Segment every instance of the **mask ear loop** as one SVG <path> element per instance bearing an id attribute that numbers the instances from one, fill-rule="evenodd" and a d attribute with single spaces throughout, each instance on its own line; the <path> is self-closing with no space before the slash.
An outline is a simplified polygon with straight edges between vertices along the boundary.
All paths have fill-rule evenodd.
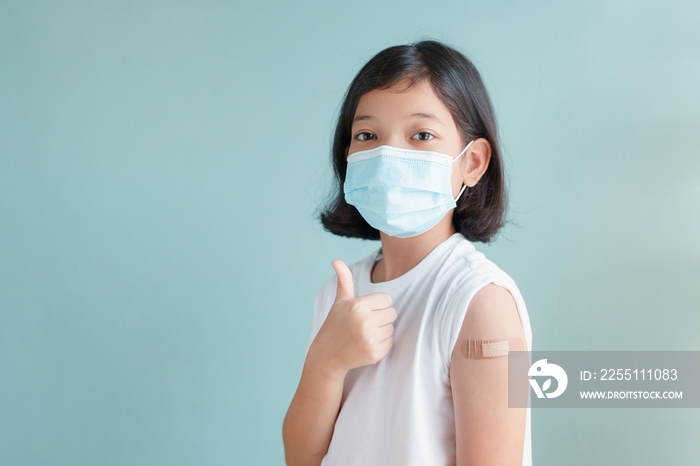
<path id="1" fill-rule="evenodd" d="M 473 143 L 476 140 L 472 140 L 463 150 L 458 156 L 453 159 L 452 163 L 453 163 L 463 155 Z"/>
<path id="2" fill-rule="evenodd" d="M 454 164 L 454 162 L 458 159 L 465 153 L 475 140 L 472 140 L 463 150 L 458 156 L 453 159 L 452 163 Z M 455 202 L 459 199 L 466 188 L 467 186 L 468 185 L 464 184 L 458 195 L 454 200 L 455 200 Z"/>
<path id="3" fill-rule="evenodd" d="M 465 184 L 460 191 L 457 197 L 457 198 L 453 199 L 455 200 L 455 203 L 460 197 L 466 188 L 468 186 Z"/>

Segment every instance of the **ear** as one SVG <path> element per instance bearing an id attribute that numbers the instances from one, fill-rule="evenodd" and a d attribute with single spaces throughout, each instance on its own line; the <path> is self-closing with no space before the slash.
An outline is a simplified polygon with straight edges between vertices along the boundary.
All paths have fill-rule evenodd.
<path id="1" fill-rule="evenodd" d="M 346 159 L 347 159 L 349 150 L 349 146 L 347 147 L 346 147 L 344 152 L 345 158 Z"/>
<path id="2" fill-rule="evenodd" d="M 479 180 L 484 174 L 488 167 L 491 155 L 491 146 L 487 139 L 483 138 L 478 138 L 473 143 L 469 150 L 464 154 L 467 160 L 467 165 L 466 172 L 463 179 L 464 184 L 470 187 L 475 186 Z"/>

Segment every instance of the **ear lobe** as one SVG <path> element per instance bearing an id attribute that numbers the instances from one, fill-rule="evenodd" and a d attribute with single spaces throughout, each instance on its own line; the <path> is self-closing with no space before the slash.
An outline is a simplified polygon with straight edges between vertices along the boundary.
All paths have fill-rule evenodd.
<path id="1" fill-rule="evenodd" d="M 472 177 L 470 172 L 464 179 L 463 182 L 467 187 L 472 188 L 477 184 L 479 178 L 477 178 L 473 176 Z"/>

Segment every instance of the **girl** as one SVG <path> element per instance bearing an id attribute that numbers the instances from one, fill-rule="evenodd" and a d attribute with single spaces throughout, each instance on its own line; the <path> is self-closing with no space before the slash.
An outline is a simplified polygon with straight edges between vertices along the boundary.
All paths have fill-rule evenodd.
<path id="1" fill-rule="evenodd" d="M 325 230 L 337 235 L 381 241 L 381 246 L 367 257 L 348 266 L 338 259 L 332 262 L 335 272 L 316 296 L 312 331 L 299 386 L 284 420 L 283 438 L 288 465 L 531 465 L 530 407 L 508 408 L 508 350 L 532 351 L 532 335 L 525 303 L 514 281 L 473 246 L 475 242 L 489 242 L 503 225 L 506 200 L 501 156 L 493 108 L 480 76 L 471 62 L 457 50 L 433 40 L 413 44 L 387 48 L 374 57 L 360 70 L 347 91 L 336 127 L 332 153 L 338 193 L 319 216 Z"/>

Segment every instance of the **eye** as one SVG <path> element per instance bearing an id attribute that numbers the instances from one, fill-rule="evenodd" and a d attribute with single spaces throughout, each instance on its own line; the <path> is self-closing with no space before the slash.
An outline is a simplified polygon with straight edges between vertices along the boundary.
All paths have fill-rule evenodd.
<path id="1" fill-rule="evenodd" d="M 371 138 L 376 138 L 376 136 L 371 133 L 367 132 L 360 132 L 362 133 L 358 133 L 356 137 L 358 140 L 363 141 L 371 140 Z"/>
<path id="2" fill-rule="evenodd" d="M 425 141 L 429 140 L 433 138 L 435 136 L 428 132 L 419 132 L 411 138 L 414 139 Z M 420 136 L 417 139 L 416 136 Z"/>

